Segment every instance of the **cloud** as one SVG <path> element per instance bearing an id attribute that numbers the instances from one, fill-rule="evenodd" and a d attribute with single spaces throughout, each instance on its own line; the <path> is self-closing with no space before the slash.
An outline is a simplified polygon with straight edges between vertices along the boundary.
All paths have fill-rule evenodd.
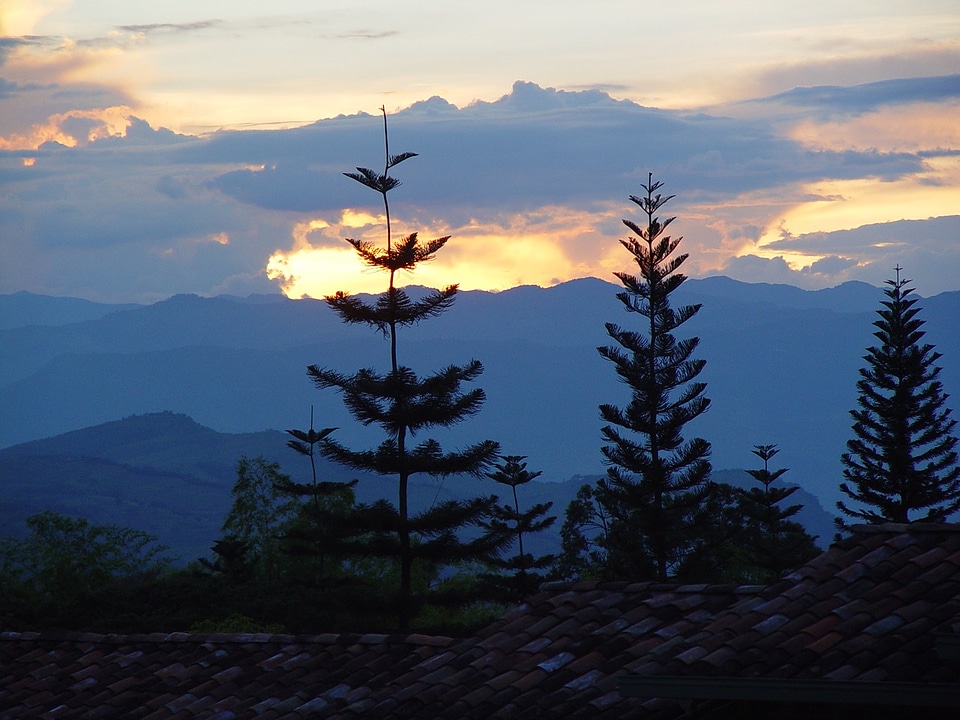
<path id="1" fill-rule="evenodd" d="M 138 35 L 167 34 L 175 34 L 190 33 L 217 27 L 224 25 L 223 21 L 214 19 L 215 20 L 208 20 L 185 23 L 159 23 L 124 25 L 117 26 L 117 30 Z"/>
<path id="2" fill-rule="evenodd" d="M 960 145 L 949 132 L 928 134 L 943 139 L 944 147 L 924 150 L 812 146 L 778 116 L 745 118 L 661 110 L 611 98 L 598 90 L 570 92 L 519 82 L 502 98 L 459 108 L 435 96 L 390 116 L 391 152 L 414 151 L 421 155 L 395 169 L 403 184 L 390 196 L 397 231 L 454 237 L 432 263 L 410 280 L 419 284 L 461 282 L 466 287 L 501 288 L 524 283 L 549 284 L 586 275 L 605 277 L 631 266 L 617 239 L 628 234 L 620 219 L 639 215 L 628 199 L 652 171 L 676 197 L 667 208 L 690 256 L 684 269 L 696 276 L 723 271 L 745 280 L 788 282 L 819 287 L 854 278 L 882 283 L 892 262 L 917 268 L 918 285 L 930 291 L 955 287 L 960 268 L 954 225 L 935 217 L 951 215 L 960 181 Z M 376 168 L 382 161 L 382 118 L 360 113 L 287 129 L 216 132 L 199 138 L 153 127 L 128 107 L 110 106 L 48 115 L 31 136 L 5 136 L 7 151 L 0 150 L 0 238 L 19 238 L 16 257 L 0 264 L 0 293 L 22 289 L 103 299 L 142 300 L 183 292 L 211 293 L 264 285 L 267 270 L 293 294 L 353 290 L 353 277 L 376 289 L 383 281 L 357 265 L 343 237 L 382 237 L 380 197 L 342 175 L 358 165 Z M 930 91 L 898 88 L 891 95 L 930 98 Z M 820 106 L 805 117 L 814 136 Z M 944 107 L 949 100 L 903 107 Z"/>
<path id="3" fill-rule="evenodd" d="M 821 49 L 793 62 L 777 61 L 755 70 L 748 80 L 753 89 L 748 105 L 762 104 L 771 107 L 778 105 L 804 107 L 823 113 L 858 112 L 893 103 L 929 100 L 954 94 L 956 68 L 960 65 L 960 42 L 950 35 L 945 17 L 942 26 L 926 37 L 918 34 L 892 47 L 882 40 L 862 43 L 852 38 L 844 45 L 843 40 L 836 40 L 835 45 Z"/>
<path id="4" fill-rule="evenodd" d="M 827 233 L 812 233 L 796 236 L 787 233 L 779 240 L 764 246 L 765 258 L 750 253 L 729 259 L 717 272 L 740 280 L 792 284 L 811 289 L 834 286 L 850 280 L 859 280 L 879 285 L 889 278 L 897 265 L 906 268 L 909 276 L 917 279 L 920 294 L 928 295 L 956 288 L 955 274 L 960 266 L 960 216 L 947 216 L 923 220 L 907 220 L 866 225 L 858 228 Z M 818 258 L 805 265 L 795 267 L 787 258 Z"/>
<path id="5" fill-rule="evenodd" d="M 0 34 L 10 36 L 25 35 L 34 32 L 39 21 L 45 17 L 70 5 L 73 0 L 5 0 L 0 17 Z"/>
<path id="6" fill-rule="evenodd" d="M 27 134 L 13 134 L 5 138 L 0 136 L 0 149 L 17 149 L 40 148 L 46 142 L 68 147 L 82 146 L 94 141 L 122 135 L 128 127 L 130 108 L 125 106 L 111 106 L 103 109 L 77 110 L 55 114 L 47 117 L 45 122 L 33 125 Z"/>
<path id="7" fill-rule="evenodd" d="M 68 145 L 81 144 L 91 137 L 100 137 L 99 131 L 81 127 L 96 115 L 116 133 L 116 122 L 108 118 L 122 114 L 129 115 L 137 105 L 129 93 L 117 85 L 98 81 L 85 81 L 82 76 L 96 73 L 103 61 L 129 42 L 127 38 L 115 37 L 76 41 L 61 36 L 38 35 L 0 38 L 0 64 L 4 77 L 0 85 L 0 148 L 13 149 L 35 148 L 50 139 Z"/>
<path id="8" fill-rule="evenodd" d="M 729 259 L 716 274 L 725 275 L 732 278 L 752 282 L 760 282 L 774 284 L 796 284 L 797 273 L 793 271 L 783 257 L 762 258 L 755 255 L 748 254 Z"/>
<path id="9" fill-rule="evenodd" d="M 822 232 L 808 233 L 797 236 L 786 234 L 780 239 L 764 246 L 772 252 L 804 253 L 813 255 L 822 253 L 829 248 L 842 248 L 844 253 L 855 256 L 879 250 L 895 251 L 900 248 L 917 248 L 942 246 L 960 237 L 960 216 L 956 215 L 919 220 L 903 220 L 865 225 L 857 228 L 826 233 Z"/>
<path id="10" fill-rule="evenodd" d="M 12 54 L 20 50 L 41 47 L 54 47 L 60 44 L 60 40 L 48 37 L 0 37 L 0 67 L 4 64 Z"/>
<path id="11" fill-rule="evenodd" d="M 337 38 L 344 39 L 377 40 L 392 37 L 399 33 L 393 30 L 384 31 L 356 30 L 349 32 L 337 34 Z"/>
<path id="12" fill-rule="evenodd" d="M 511 93 L 492 103 L 479 102 L 459 110 L 439 101 L 421 104 L 391 116 L 392 134 L 422 157 L 405 171 L 417 188 L 416 202 L 426 207 L 486 206 L 518 211 L 560 202 L 605 201 L 632 191 L 651 169 L 668 178 L 677 192 L 722 195 L 824 177 L 896 176 L 919 171 L 923 162 L 914 155 L 902 153 L 809 151 L 763 123 L 656 110 L 613 99 L 595 90 L 576 93 L 540 88 L 530 83 L 516 83 Z M 319 122 L 309 127 L 265 133 L 230 133 L 215 139 L 213 150 L 238 157 L 260 167 L 224 174 L 214 181 L 219 189 L 244 202 L 271 209 L 328 210 L 350 205 L 360 195 L 328 171 L 378 163 L 378 117 L 360 115 Z"/>
<path id="13" fill-rule="evenodd" d="M 172 132 L 165 128 L 153 128 L 147 121 L 132 115 L 125 115 L 125 128 L 122 132 L 106 133 L 91 139 L 98 143 L 98 148 L 104 148 L 113 147 L 131 149 L 139 145 L 168 146 L 194 142 L 194 137 Z"/>
<path id="14" fill-rule="evenodd" d="M 876 109 L 881 106 L 910 104 L 921 102 L 925 103 L 960 99 L 960 74 L 931 77 L 890 79 L 848 87 L 832 86 L 799 87 L 770 97 L 767 102 L 781 102 L 804 107 L 818 108 L 830 113 L 843 112 L 858 113 Z"/>
<path id="15" fill-rule="evenodd" d="M 858 262 L 850 258 L 834 256 L 824 257 L 808 266 L 797 269 L 791 266 L 782 256 L 768 257 L 760 257 L 753 255 L 743 255 L 729 260 L 718 274 L 749 282 L 758 282 L 774 284 L 787 284 L 809 289 L 817 289 L 835 286 L 854 279 L 863 279 L 857 272 Z"/>
<path id="16" fill-rule="evenodd" d="M 25 85 L 0 78 L 0 100 L 7 99 L 24 92 L 40 89 L 41 86 L 35 84 Z"/>

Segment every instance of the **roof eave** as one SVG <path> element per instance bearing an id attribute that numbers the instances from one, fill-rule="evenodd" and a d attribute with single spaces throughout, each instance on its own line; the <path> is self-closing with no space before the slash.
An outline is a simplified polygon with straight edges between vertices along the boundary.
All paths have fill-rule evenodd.
<path id="1" fill-rule="evenodd" d="M 765 678 L 675 676 L 628 676 L 620 677 L 619 690 L 622 697 L 652 697 L 685 700 L 734 700 L 760 702 L 859 705 L 877 705 L 911 707 L 960 707 L 960 685 L 940 683 L 925 683 Z"/>

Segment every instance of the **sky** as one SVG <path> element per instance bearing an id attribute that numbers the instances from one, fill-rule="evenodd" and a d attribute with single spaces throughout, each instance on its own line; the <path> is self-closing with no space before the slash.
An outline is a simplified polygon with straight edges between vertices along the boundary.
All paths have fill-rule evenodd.
<path id="1" fill-rule="evenodd" d="M 631 197 L 651 175 L 672 198 L 662 211 L 688 258 L 682 269 L 693 278 L 721 274 L 745 281 L 785 283 L 815 290 L 855 279 L 880 286 L 901 265 L 922 296 L 960 289 L 960 4 L 955 0 L 808 0 L 804 2 L 593 0 L 446 2 L 321 1 L 173 0 L 158 4 L 107 0 L 4 0 L 0 6 L 0 293 L 26 291 L 109 302 L 152 302 L 177 293 L 208 295 L 284 292 L 293 297 L 383 290 L 386 278 L 361 266 L 345 238 L 383 242 L 383 211 L 377 195 L 342 175 L 358 166 L 383 169 L 383 106 L 388 114 L 391 152 L 419 153 L 392 171 L 403 183 L 389 195 L 396 232 L 452 238 L 437 256 L 402 282 L 494 291 L 525 284 L 547 286 L 586 275 L 615 281 L 613 272 L 636 270 L 618 239 L 630 236 L 621 219 L 643 220 Z"/>

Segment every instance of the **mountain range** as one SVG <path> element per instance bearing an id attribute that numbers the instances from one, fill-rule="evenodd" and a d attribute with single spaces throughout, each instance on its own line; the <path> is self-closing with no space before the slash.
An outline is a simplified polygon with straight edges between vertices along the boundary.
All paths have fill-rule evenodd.
<path id="1" fill-rule="evenodd" d="M 264 430 L 307 429 L 312 407 L 317 427 L 335 427 L 343 443 L 363 448 L 380 442 L 378 429 L 357 426 L 333 391 L 317 391 L 306 378 L 305 367 L 314 363 L 348 373 L 365 366 L 383 370 L 390 359 L 386 340 L 363 326 L 342 325 L 322 301 L 286 299 L 282 296 L 212 297 L 181 295 L 147 306 L 121 306 L 19 293 L 0 296 L 0 446 L 6 448 L 139 415 L 168 412 L 185 415 L 212 431 L 242 438 L 228 453 L 234 465 L 245 441 Z M 856 404 L 856 383 L 882 296 L 880 288 L 852 282 L 828 290 L 806 291 L 788 286 L 740 283 L 721 276 L 687 281 L 676 293 L 676 303 L 702 303 L 701 311 L 680 329 L 678 337 L 699 336 L 710 410 L 685 428 L 685 436 L 702 436 L 712 443 L 714 469 L 757 467 L 752 446 L 772 443 L 781 447 L 774 466 L 791 468 L 786 477 L 832 508 L 842 475 L 840 456 L 851 433 L 849 412 Z M 555 482 L 601 474 L 599 403 L 626 404 L 630 394 L 595 348 L 610 343 L 604 323 L 639 328 L 639 317 L 625 312 L 616 295 L 620 286 L 589 277 L 549 288 L 521 287 L 502 292 L 462 291 L 451 311 L 399 334 L 400 361 L 422 375 L 452 363 L 480 360 L 486 369 L 478 381 L 488 397 L 481 412 L 460 425 L 434 434 L 446 446 L 459 446 L 485 438 L 500 441 L 504 454 L 526 455 L 530 470 L 543 470 L 542 479 Z M 960 390 L 960 338 L 955 330 L 960 311 L 960 292 L 949 292 L 919 300 L 926 338 L 941 354 L 943 388 L 955 398 Z M 8 466 L 0 477 L 6 507 L 17 503 L 9 488 L 30 478 L 11 478 Z M 233 472 L 216 481 L 229 487 Z"/>

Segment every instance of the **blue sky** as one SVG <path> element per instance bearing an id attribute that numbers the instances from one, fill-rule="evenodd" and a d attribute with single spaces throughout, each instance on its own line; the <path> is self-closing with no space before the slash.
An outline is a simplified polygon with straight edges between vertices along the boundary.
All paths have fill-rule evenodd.
<path id="1" fill-rule="evenodd" d="M 380 105 L 390 112 L 392 148 L 421 154 L 396 169 L 404 184 L 393 196 L 400 229 L 454 237 L 436 260 L 410 281 L 493 289 L 610 274 L 630 267 L 617 239 L 626 233 L 619 219 L 636 216 L 628 199 L 652 171 L 676 197 L 667 208 L 690 256 L 685 267 L 693 277 L 721 273 L 744 280 L 824 287 L 855 279 L 880 284 L 899 262 L 923 296 L 960 287 L 960 12 L 955 1 L 757 3 L 567 1 L 510 3 L 361 2 L 168 2 L 158 5 L 99 1 L 15 0 L 0 7 L 0 293 L 23 290 L 109 301 L 151 301 L 182 291 L 202 294 L 286 291 L 292 295 L 380 289 L 384 280 L 359 268 L 342 237 L 380 237 L 377 197 L 341 175 L 357 165 L 376 167 L 382 162 Z"/>

